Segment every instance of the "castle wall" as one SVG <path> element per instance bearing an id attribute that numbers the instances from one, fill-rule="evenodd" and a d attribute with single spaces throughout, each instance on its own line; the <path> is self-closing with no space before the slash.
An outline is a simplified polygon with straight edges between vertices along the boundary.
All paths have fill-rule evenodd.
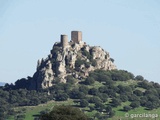
<path id="1" fill-rule="evenodd" d="M 71 40 L 76 43 L 80 43 L 78 42 L 82 41 L 82 32 L 80 31 L 72 31 L 71 34 Z"/>
<path id="2" fill-rule="evenodd" d="M 61 35 L 61 43 L 62 47 L 66 47 L 68 44 L 68 36 L 66 35 Z"/>

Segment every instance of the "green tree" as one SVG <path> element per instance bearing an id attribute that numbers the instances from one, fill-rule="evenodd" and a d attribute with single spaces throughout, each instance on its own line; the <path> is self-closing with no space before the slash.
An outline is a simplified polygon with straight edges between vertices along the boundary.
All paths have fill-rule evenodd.
<path id="1" fill-rule="evenodd" d="M 95 67 L 97 65 L 97 61 L 95 60 L 91 60 L 92 67 L 93 65 Z"/>
<path id="2" fill-rule="evenodd" d="M 88 51 L 84 49 L 82 49 L 82 54 L 88 58 L 90 61 L 92 58 L 92 57 Z"/>
<path id="3" fill-rule="evenodd" d="M 98 89 L 100 93 L 105 93 L 108 89 L 108 87 L 106 86 L 102 86 L 98 88 Z"/>
<path id="4" fill-rule="evenodd" d="M 132 109 L 131 108 L 130 106 L 125 106 L 124 105 L 123 110 L 127 112 Z"/>
<path id="5" fill-rule="evenodd" d="M 36 96 L 34 96 L 34 97 L 30 99 L 30 101 L 29 105 L 35 106 L 39 104 L 40 104 L 40 99 Z"/>
<path id="6" fill-rule="evenodd" d="M 111 72 L 111 74 L 112 80 L 116 81 L 120 80 L 118 81 L 126 81 L 130 79 L 133 79 L 134 77 L 135 76 L 131 73 L 127 71 L 123 70 L 113 70 L 109 72 Z"/>
<path id="7" fill-rule="evenodd" d="M 4 108 L 0 108 L 0 120 L 5 120 L 5 109 Z"/>
<path id="8" fill-rule="evenodd" d="M 138 101 L 133 101 L 130 105 L 133 109 L 136 108 L 140 106 L 140 102 Z"/>
<path id="9" fill-rule="evenodd" d="M 108 107 L 107 105 L 105 109 L 107 113 L 108 113 L 112 111 L 112 108 L 109 104 Z"/>
<path id="10" fill-rule="evenodd" d="M 85 98 L 85 94 L 84 93 L 79 91 L 80 90 L 74 89 L 70 92 L 70 98 L 75 99 L 84 99 Z"/>
<path id="11" fill-rule="evenodd" d="M 96 102 L 95 104 L 95 108 L 100 112 L 101 112 L 105 109 L 105 105 L 100 102 Z"/>
<path id="12" fill-rule="evenodd" d="M 110 58 L 110 62 L 111 60 L 114 64 L 114 59 L 112 58 Z"/>
<path id="13" fill-rule="evenodd" d="M 42 115 L 40 118 L 40 120 L 87 120 L 88 118 L 79 108 L 75 108 L 70 106 L 55 106 L 51 112 L 47 114 Z"/>
<path id="14" fill-rule="evenodd" d="M 83 82 L 87 85 L 91 85 L 95 83 L 95 81 L 93 77 L 87 77 L 85 81 Z"/>
<path id="15" fill-rule="evenodd" d="M 65 93 L 58 93 L 56 97 L 56 100 L 59 101 L 65 101 L 70 97 Z"/>
<path id="16" fill-rule="evenodd" d="M 138 75 L 134 78 L 137 80 L 142 81 L 144 80 L 144 77 L 140 75 Z"/>
<path id="17" fill-rule="evenodd" d="M 82 85 L 79 87 L 79 91 L 85 93 L 83 94 L 88 94 L 89 89 L 86 85 Z"/>
<path id="18" fill-rule="evenodd" d="M 102 82 L 111 81 L 111 80 L 109 76 L 104 74 L 100 74 L 98 80 L 100 82 Z"/>
<path id="19" fill-rule="evenodd" d="M 154 103 L 150 101 L 149 101 L 145 104 L 147 109 L 152 110 L 156 108 L 157 108 L 155 103 Z"/>
<path id="20" fill-rule="evenodd" d="M 89 106 L 90 111 L 93 112 L 91 111 L 95 110 L 93 106 Z"/>
<path id="21" fill-rule="evenodd" d="M 134 94 L 138 96 L 142 96 L 143 94 L 143 92 L 139 90 L 137 90 L 133 91 Z"/>
<path id="22" fill-rule="evenodd" d="M 99 93 L 98 96 L 102 101 L 103 102 L 107 102 L 107 101 L 109 97 L 107 94 L 103 93 Z"/>
<path id="23" fill-rule="evenodd" d="M 83 99 L 80 101 L 80 106 L 83 107 L 87 107 L 89 104 L 87 100 Z"/>
<path id="24" fill-rule="evenodd" d="M 127 95 L 123 94 L 120 94 L 120 99 L 123 103 L 124 102 L 128 101 L 128 99 Z"/>
<path id="25" fill-rule="evenodd" d="M 85 61 L 80 59 L 79 57 L 75 62 L 75 67 L 77 68 L 81 66 L 81 65 L 85 63 Z"/>
<path id="26" fill-rule="evenodd" d="M 88 103 L 96 103 L 101 102 L 101 99 L 99 97 L 95 97 L 94 95 L 94 97 L 90 97 L 88 101 L 90 102 Z"/>
<path id="27" fill-rule="evenodd" d="M 131 93 L 131 94 L 128 95 L 128 100 L 131 101 L 140 101 L 140 97 L 136 96 L 136 95 Z"/>
<path id="28" fill-rule="evenodd" d="M 68 77 L 67 75 L 66 82 L 71 84 L 75 84 L 76 82 L 75 78 L 72 77 L 74 76 L 69 75 Z"/>
<path id="29" fill-rule="evenodd" d="M 148 102 L 148 98 L 145 96 L 144 96 L 140 98 L 140 105 L 144 107 L 145 107 L 146 103 Z"/>
<path id="30" fill-rule="evenodd" d="M 88 93 L 91 95 L 97 95 L 99 92 L 97 88 L 91 88 Z"/>
<path id="31" fill-rule="evenodd" d="M 115 98 L 113 98 L 111 103 L 113 107 L 117 107 L 117 106 L 121 105 L 121 101 L 119 99 Z"/>
<path id="32" fill-rule="evenodd" d="M 160 102 L 159 97 L 158 97 L 153 94 L 149 94 L 148 96 L 147 94 L 148 103 L 152 102 L 151 103 L 153 104 L 147 104 L 146 102 L 145 106 L 150 109 L 155 109 L 159 107 L 160 107 Z"/>
<path id="33" fill-rule="evenodd" d="M 104 93 L 108 94 L 108 96 L 112 98 L 116 97 L 116 94 L 114 90 L 113 89 L 109 89 Z"/>
<path id="34" fill-rule="evenodd" d="M 147 81 L 141 81 L 143 82 L 138 82 L 138 87 L 141 87 L 145 89 L 149 89 L 153 88 L 153 85 Z"/>
<path id="35" fill-rule="evenodd" d="M 126 93 L 127 92 L 132 93 L 132 88 L 129 86 L 118 85 L 119 91 L 119 93 Z"/>
<path id="36" fill-rule="evenodd" d="M 114 116 L 115 115 L 115 111 L 111 110 L 113 111 L 109 112 L 109 114 L 108 114 L 110 118 Z"/>
<path id="37" fill-rule="evenodd" d="M 98 111 L 94 116 L 95 117 L 99 119 L 101 115 Z"/>

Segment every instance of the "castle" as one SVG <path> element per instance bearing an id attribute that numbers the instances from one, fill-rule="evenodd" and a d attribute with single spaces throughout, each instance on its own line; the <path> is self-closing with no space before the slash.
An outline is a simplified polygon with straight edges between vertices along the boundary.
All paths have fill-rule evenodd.
<path id="1" fill-rule="evenodd" d="M 30 89 L 40 89 L 40 88 L 44 89 L 50 87 L 54 85 L 54 81 L 58 78 L 61 82 L 66 82 L 66 78 L 70 75 L 79 80 L 84 79 L 88 76 L 90 71 L 93 71 L 97 69 L 109 70 L 116 69 L 116 67 L 110 57 L 109 53 L 103 49 L 99 46 L 91 46 L 87 45 L 83 40 L 82 42 L 82 32 L 80 31 L 71 31 L 71 39 L 72 40 L 68 41 L 68 36 L 64 34 L 60 34 L 60 42 L 56 42 L 50 52 L 50 53 L 46 59 L 44 59 L 38 60 L 37 69 L 37 70 L 33 76 L 33 80 L 32 80 L 30 85 Z"/>
<path id="2" fill-rule="evenodd" d="M 78 44 L 83 43 L 82 40 L 82 32 L 80 31 L 71 31 L 71 42 L 77 43 Z M 68 36 L 63 34 L 61 36 L 61 44 L 63 48 L 66 48 L 69 44 L 68 40 Z"/>

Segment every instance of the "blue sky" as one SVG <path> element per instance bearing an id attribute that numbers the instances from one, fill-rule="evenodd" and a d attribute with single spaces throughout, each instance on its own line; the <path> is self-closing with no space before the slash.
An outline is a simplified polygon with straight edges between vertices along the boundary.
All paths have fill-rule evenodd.
<path id="1" fill-rule="evenodd" d="M 118 69 L 122 69 L 127 70 L 136 75 L 142 75 L 146 79 L 150 81 L 160 82 L 160 7 L 160 0 L 76 0 L 17 0 L 0 0 L 0 65 L 0 81 L 5 82 L 14 83 L 18 79 L 33 75 L 36 70 L 37 60 L 42 58 L 46 58 L 55 42 L 60 40 L 60 34 L 67 34 L 70 40 L 70 32 L 73 30 L 78 30 L 83 32 L 83 41 L 90 45 L 100 46 L 110 53 L 110 56 L 115 59 L 115 63 Z"/>

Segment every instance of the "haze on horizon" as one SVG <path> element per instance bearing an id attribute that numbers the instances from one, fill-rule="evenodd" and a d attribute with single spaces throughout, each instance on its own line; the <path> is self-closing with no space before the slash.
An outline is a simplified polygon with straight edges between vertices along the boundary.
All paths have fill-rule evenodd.
<path id="1" fill-rule="evenodd" d="M 160 1 L 156 0 L 136 0 L 132 1 L 124 0 L 98 0 L 100 1 L 92 0 L 87 0 L 75 1 L 71 0 L 67 1 L 63 0 L 56 1 L 52 0 L 34 0 L 36 1 L 28 0 L 18 0 L 14 1 L 6 0 L 0 0 L 0 53 L 1 57 L 0 66 L 0 81 L 3 82 L 14 83 L 18 79 L 24 78 L 28 76 L 32 76 L 36 70 L 37 60 L 42 58 L 46 58 L 55 42 L 60 41 L 60 34 L 67 34 L 70 40 L 70 32 L 73 30 L 80 30 L 83 34 L 83 41 L 90 45 L 100 46 L 110 53 L 111 58 L 114 58 L 116 64 L 118 69 L 123 69 L 133 73 L 135 75 L 142 75 L 146 79 L 150 81 L 160 82 L 160 73 L 159 75 L 160 67 L 160 12 Z"/>

